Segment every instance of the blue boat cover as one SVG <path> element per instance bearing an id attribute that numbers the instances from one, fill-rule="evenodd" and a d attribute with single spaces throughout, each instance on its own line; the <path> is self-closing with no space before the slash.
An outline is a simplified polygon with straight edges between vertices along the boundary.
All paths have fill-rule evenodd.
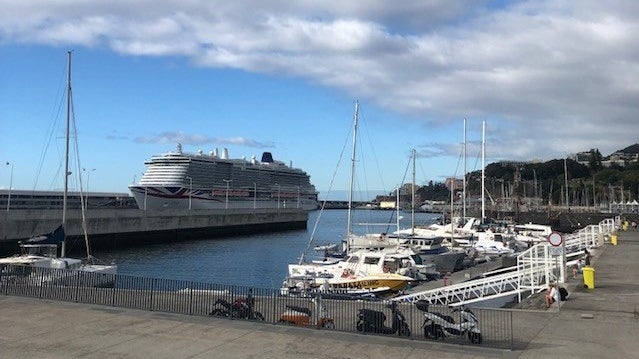
<path id="1" fill-rule="evenodd" d="M 65 239 L 65 234 L 64 230 L 63 225 L 58 226 L 53 232 L 40 236 L 31 238 L 24 241 L 20 241 L 21 244 L 57 244 L 62 243 Z"/>

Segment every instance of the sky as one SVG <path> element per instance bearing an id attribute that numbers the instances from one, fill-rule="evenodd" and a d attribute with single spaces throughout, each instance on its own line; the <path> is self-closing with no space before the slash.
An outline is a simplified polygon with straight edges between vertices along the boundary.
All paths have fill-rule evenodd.
<path id="1" fill-rule="evenodd" d="M 128 192 L 128 185 L 140 179 L 149 157 L 174 150 L 178 141 L 186 152 L 228 148 L 231 157 L 260 157 L 263 151 L 271 151 L 276 159 L 305 170 L 322 195 L 348 189 L 354 102 L 360 101 L 359 159 L 356 180 L 360 190 L 387 192 L 410 179 L 406 174 L 412 148 L 417 151 L 416 182 L 422 184 L 480 169 L 481 125 L 486 122 L 486 163 L 504 160 L 550 160 L 597 147 L 604 156 L 638 142 L 636 113 L 639 106 L 639 7 L 637 1 L 482 1 L 428 0 L 394 2 L 372 1 L 283 1 L 147 0 L 131 1 L 29 0 L 0 0 L 0 165 L 0 188 L 54 190 L 62 188 L 60 172 L 64 142 L 66 51 L 72 50 L 73 107 L 80 163 L 76 172 L 90 191 Z M 466 166 L 461 158 L 466 118 Z"/>

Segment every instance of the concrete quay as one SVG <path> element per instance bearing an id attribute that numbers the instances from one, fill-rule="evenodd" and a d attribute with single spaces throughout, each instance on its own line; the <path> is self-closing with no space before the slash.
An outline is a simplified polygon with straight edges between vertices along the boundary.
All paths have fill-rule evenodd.
<path id="1" fill-rule="evenodd" d="M 92 247 L 120 248 L 141 243 L 182 240 L 186 239 L 203 238 L 296 229 L 305 229 L 307 225 L 308 212 L 293 208 L 271 209 L 245 209 L 211 210 L 165 209 L 159 210 L 111 209 L 92 209 L 86 212 L 87 228 Z M 17 248 L 17 241 L 53 231 L 61 222 L 61 210 L 13 210 L 0 212 L 0 254 L 3 248 Z M 65 228 L 69 243 L 67 247 L 84 249 L 84 240 L 82 228 L 82 212 L 78 209 L 67 210 L 67 224 Z"/>
<path id="2" fill-rule="evenodd" d="M 595 269 L 595 289 L 584 289 L 581 278 L 572 279 L 566 285 L 571 297 L 559 307 L 538 311 L 515 311 L 513 318 L 516 345 L 514 350 L 493 349 L 472 345 L 459 346 L 438 342 L 433 342 L 292 327 L 261 323 L 182 315 L 8 296 L 0 296 L 0 357 L 5 358 L 305 358 L 624 358 L 636 358 L 639 351 L 639 263 L 639 232 L 620 232 L 618 246 L 608 245 L 593 252 L 592 264 Z"/>

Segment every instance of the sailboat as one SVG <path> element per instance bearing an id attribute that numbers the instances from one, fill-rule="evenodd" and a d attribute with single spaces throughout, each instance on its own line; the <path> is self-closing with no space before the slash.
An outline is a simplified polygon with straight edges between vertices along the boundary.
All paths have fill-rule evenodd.
<path id="1" fill-rule="evenodd" d="M 347 255 L 343 260 L 333 261 L 328 264 L 316 263 L 305 264 L 301 263 L 288 265 L 288 275 L 281 288 L 281 295 L 307 295 L 315 291 L 326 293 L 336 293 L 354 296 L 376 296 L 389 295 L 404 290 L 414 279 L 400 273 L 411 259 L 411 253 L 386 253 L 382 251 L 370 251 L 364 250 L 350 251 L 349 247 L 355 236 L 352 232 L 352 207 L 358 123 L 359 103 L 356 101 L 353 125 L 353 142 L 351 160 L 351 171 L 345 244 L 345 251 Z"/>
<path id="2" fill-rule="evenodd" d="M 86 231 L 84 211 L 86 206 L 82 203 L 83 228 L 86 242 L 87 256 L 84 260 L 75 258 L 66 257 L 66 235 L 64 230 L 66 223 L 69 167 L 69 150 L 70 124 L 72 100 L 71 93 L 71 50 L 67 54 L 67 95 L 65 163 L 65 169 L 62 216 L 62 223 L 51 233 L 35 237 L 19 242 L 21 253 L 11 257 L 0 258 L 0 265 L 18 265 L 48 269 L 60 269 L 66 271 L 62 273 L 50 273 L 49 281 L 61 283 L 68 283 L 70 278 L 82 273 L 94 273 L 104 275 L 97 278 L 91 278 L 91 286 L 108 286 L 113 285 L 114 277 L 117 271 L 117 264 L 98 264 L 96 260 L 90 253 L 90 248 Z M 62 246 L 58 257 L 58 245 Z"/>

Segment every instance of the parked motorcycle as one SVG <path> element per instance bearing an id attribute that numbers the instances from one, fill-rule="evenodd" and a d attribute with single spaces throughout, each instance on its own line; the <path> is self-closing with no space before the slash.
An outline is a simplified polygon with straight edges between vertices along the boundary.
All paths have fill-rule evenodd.
<path id="1" fill-rule="evenodd" d="M 402 336 L 410 336 L 411 332 L 405 317 L 397 307 L 397 302 L 392 302 L 386 307 L 391 309 L 392 317 L 392 322 L 390 327 L 385 325 L 386 315 L 382 312 L 369 309 L 362 309 L 358 310 L 356 329 L 361 332 L 367 332 L 385 334 L 395 334 Z"/>
<path id="2" fill-rule="evenodd" d="M 462 337 L 467 336 L 471 343 L 476 344 L 480 344 L 482 340 L 482 336 L 479 328 L 477 316 L 470 310 L 463 306 L 453 309 L 451 313 L 458 313 L 459 322 L 456 322 L 452 316 L 442 314 L 429 311 L 429 303 L 426 301 L 417 301 L 416 306 L 419 310 L 424 312 L 425 320 L 422 326 L 425 337 L 429 339 L 443 339 L 452 336 Z"/>
<path id="3" fill-rule="evenodd" d="M 238 298 L 232 303 L 222 298 L 217 299 L 214 305 L 215 307 L 208 315 L 221 316 L 242 319 L 265 320 L 264 316 L 259 312 L 254 310 L 255 301 L 251 294 L 245 298 Z"/>
<path id="4" fill-rule="evenodd" d="M 286 309 L 280 316 L 279 322 L 300 326 L 311 326 L 329 329 L 334 329 L 335 327 L 334 319 L 328 317 L 328 312 L 325 306 L 321 304 L 319 299 L 316 298 L 312 300 L 315 304 L 315 312 L 320 314 L 318 316 L 314 317 L 310 308 L 292 305 L 286 305 Z"/>

